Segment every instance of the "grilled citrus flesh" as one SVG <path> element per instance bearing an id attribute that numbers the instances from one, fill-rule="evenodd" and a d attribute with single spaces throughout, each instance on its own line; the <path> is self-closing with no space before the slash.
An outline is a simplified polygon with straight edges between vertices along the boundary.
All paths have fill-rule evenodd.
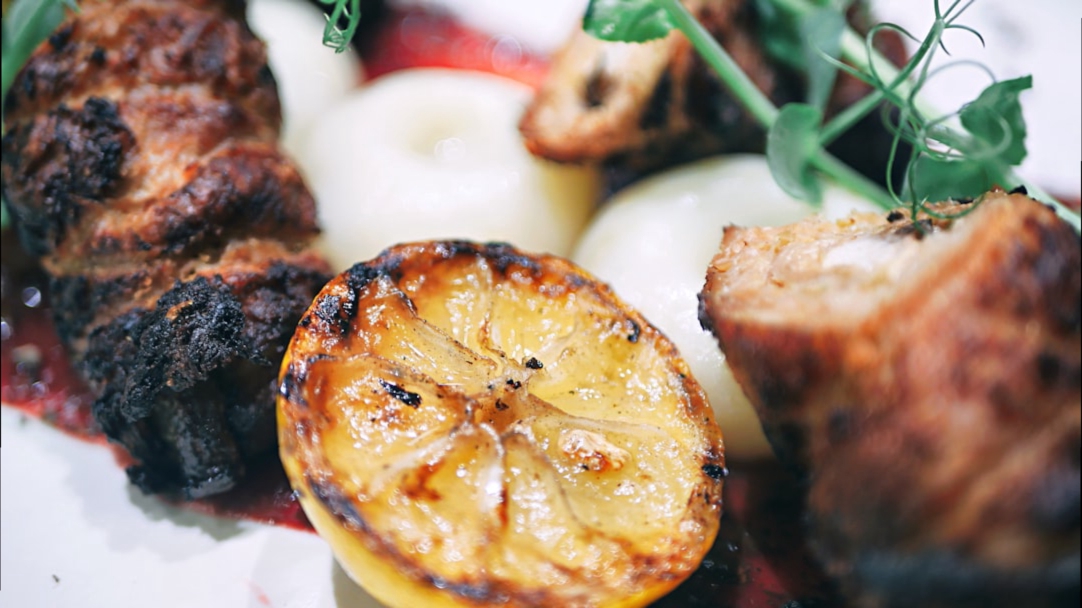
<path id="1" fill-rule="evenodd" d="M 524 254 L 506 245 L 434 242 L 397 246 L 331 280 L 304 316 L 283 363 L 278 411 L 281 454 L 288 475 L 308 516 L 349 574 L 379 600 L 391 606 L 641 606 L 670 590 L 695 569 L 718 532 L 724 462 L 721 437 L 703 392 L 670 342 L 604 285 L 563 259 Z"/>

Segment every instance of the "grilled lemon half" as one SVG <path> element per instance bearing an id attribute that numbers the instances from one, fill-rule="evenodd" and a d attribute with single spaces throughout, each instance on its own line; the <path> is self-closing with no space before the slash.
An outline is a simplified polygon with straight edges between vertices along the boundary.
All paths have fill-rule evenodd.
<path id="1" fill-rule="evenodd" d="M 696 568 L 717 535 L 725 463 L 721 436 L 703 392 L 671 342 L 603 285 L 565 259 L 525 254 L 507 245 L 430 242 L 397 246 L 333 279 L 313 302 L 291 342 L 281 370 L 278 413 L 281 459 L 306 513 L 350 576 L 381 602 L 395 607 L 488 606 L 642 606 L 671 590 Z"/>

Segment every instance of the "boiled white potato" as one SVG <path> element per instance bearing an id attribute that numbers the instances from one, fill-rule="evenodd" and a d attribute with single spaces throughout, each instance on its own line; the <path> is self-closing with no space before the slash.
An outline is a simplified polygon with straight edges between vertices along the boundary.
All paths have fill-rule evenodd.
<path id="1" fill-rule="evenodd" d="M 291 155 L 296 156 L 298 145 L 302 135 L 316 117 L 357 85 L 363 79 L 363 70 L 359 60 L 352 49 L 340 54 L 322 44 L 325 18 L 317 7 L 303 0 L 249 0 L 247 18 L 252 30 L 267 43 L 268 60 L 277 82 L 283 113 L 282 144 Z"/>
<path id="2" fill-rule="evenodd" d="M 763 156 L 743 155 L 708 159 L 658 175 L 630 187 L 614 196 L 586 230 L 573 255 L 574 260 L 609 284 L 673 340 L 706 391 L 724 434 L 727 455 L 737 458 L 758 458 L 771 453 L 752 407 L 733 378 L 713 337 L 699 326 L 697 295 L 703 287 L 706 270 L 720 243 L 723 227 L 729 224 L 752 225 L 777 225 L 794 222 L 812 212 L 807 204 L 791 199 L 774 183 Z M 853 208 L 870 209 L 869 204 L 843 190 L 830 187 L 826 192 L 823 212 L 831 217 L 843 215 Z"/>
<path id="3" fill-rule="evenodd" d="M 591 213 L 598 194 L 599 180 L 595 170 L 555 165 L 532 157 L 521 142 L 516 123 L 531 95 L 530 88 L 505 78 L 474 72 L 418 68 L 388 75 L 353 93 L 326 113 L 313 127 L 298 158 L 317 198 L 324 232 L 323 250 L 339 270 L 369 259 L 387 247 L 401 242 L 435 239 L 461 239 L 510 242 L 523 250 L 567 255 Z"/>

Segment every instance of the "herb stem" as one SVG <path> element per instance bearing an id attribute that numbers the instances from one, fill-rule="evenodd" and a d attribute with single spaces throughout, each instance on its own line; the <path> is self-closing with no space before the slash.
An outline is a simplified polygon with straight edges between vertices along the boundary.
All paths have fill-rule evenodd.
<path id="1" fill-rule="evenodd" d="M 818 152 L 811 157 L 811 163 L 816 169 L 830 177 L 834 182 L 843 187 L 886 210 L 894 209 L 897 205 L 895 200 L 879 185 L 821 148 Z"/>
<path id="2" fill-rule="evenodd" d="M 736 63 L 720 44 L 684 6 L 679 0 L 658 0 L 658 4 L 668 12 L 674 24 L 686 36 L 706 62 L 715 70 L 729 91 L 760 124 L 764 128 L 769 130 L 777 118 L 779 110 Z M 887 209 L 895 207 L 893 199 L 879 186 L 821 148 L 812 157 L 812 165 L 841 186 Z"/>
<path id="3" fill-rule="evenodd" d="M 777 117 L 779 110 L 770 100 L 754 83 L 703 25 L 686 9 L 680 0 L 658 0 L 658 4 L 666 9 L 675 24 L 685 35 L 703 58 L 716 72 L 745 109 L 764 127 L 769 127 Z"/>
<path id="4" fill-rule="evenodd" d="M 843 34 L 843 54 L 855 63 L 851 56 L 857 56 L 856 45 L 861 44 L 866 64 L 865 70 L 874 69 L 872 73 L 882 78 L 885 72 L 889 83 L 886 87 L 874 86 L 873 91 L 856 103 L 845 109 L 838 114 L 822 128 L 819 141 L 822 146 L 827 146 L 856 123 L 878 107 L 883 100 L 889 96 L 908 97 L 912 94 L 912 85 L 909 79 L 914 70 L 939 43 L 944 29 L 942 21 L 936 21 L 928 35 L 904 67 L 900 71 L 882 57 L 887 67 L 880 66 L 874 55 L 875 49 L 867 42 L 861 43 L 852 29 L 847 27 Z M 845 49 L 847 39 L 851 48 Z"/>

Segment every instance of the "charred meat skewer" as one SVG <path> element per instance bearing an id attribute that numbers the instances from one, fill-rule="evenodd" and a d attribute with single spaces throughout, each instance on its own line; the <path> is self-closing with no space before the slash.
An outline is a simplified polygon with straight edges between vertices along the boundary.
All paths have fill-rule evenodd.
<path id="1" fill-rule="evenodd" d="M 142 490 L 196 498 L 233 488 L 253 461 L 273 452 L 275 434 L 274 397 L 277 367 L 297 320 L 328 277 L 327 263 L 309 247 L 318 233 L 314 203 L 295 165 L 278 150 L 279 102 L 264 48 L 244 23 L 244 2 L 143 0 L 85 2 L 34 54 L 15 81 L 7 103 L 2 151 L 3 193 L 13 212 L 24 248 L 38 256 L 49 275 L 53 310 L 59 334 L 97 395 L 93 413 L 105 433 L 138 461 L 127 472 Z"/>

